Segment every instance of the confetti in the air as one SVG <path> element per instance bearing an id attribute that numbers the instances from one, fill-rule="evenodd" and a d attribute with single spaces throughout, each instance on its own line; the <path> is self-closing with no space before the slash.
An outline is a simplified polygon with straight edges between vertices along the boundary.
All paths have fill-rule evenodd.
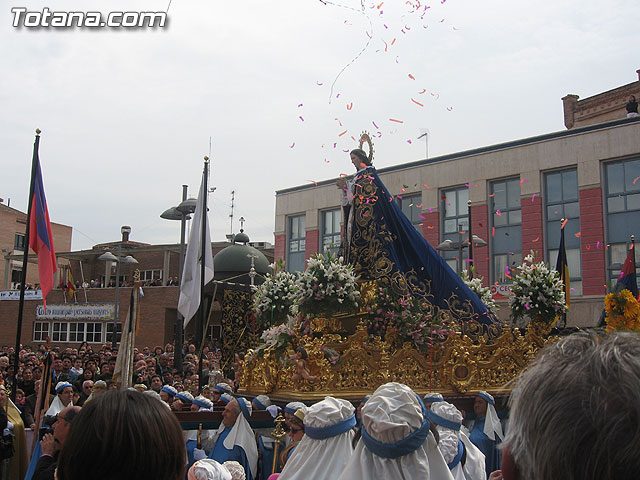
<path id="1" fill-rule="evenodd" d="M 405 123 L 401 120 L 399 120 L 392 118 L 391 118 L 388 120 L 394 122 L 398 123 L 402 123 L 400 124 Z"/>
<path id="2" fill-rule="evenodd" d="M 412 102 L 413 102 L 419 106 L 422 107 L 423 107 L 425 106 L 421 103 L 412 98 L 411 97 Z"/>

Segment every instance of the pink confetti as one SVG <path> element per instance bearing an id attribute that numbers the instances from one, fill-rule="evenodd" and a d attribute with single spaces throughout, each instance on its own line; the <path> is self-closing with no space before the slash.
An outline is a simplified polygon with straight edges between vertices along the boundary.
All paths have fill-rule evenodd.
<path id="1" fill-rule="evenodd" d="M 299 106 L 297 107 L 301 107 L 304 105 L 301 103 L 297 105 Z"/>
<path id="2" fill-rule="evenodd" d="M 351 110 L 353 107 L 353 102 L 350 103 L 346 105 L 347 110 Z"/>
<path id="3" fill-rule="evenodd" d="M 372 123 L 376 129 L 380 129 L 379 128 L 376 124 L 376 123 L 372 121 Z"/>
<path id="4" fill-rule="evenodd" d="M 304 122 L 304 118 L 301 116 L 299 116 L 300 120 Z"/>
<path id="5" fill-rule="evenodd" d="M 453 107 L 447 107 L 448 112 L 449 111 L 452 111 L 453 109 Z"/>
<path id="6" fill-rule="evenodd" d="M 319 86 L 322 86 L 323 84 L 323 83 L 318 81 L 315 83 Z"/>
<path id="7" fill-rule="evenodd" d="M 597 241 L 597 249 L 601 248 L 600 247 L 600 241 Z"/>
<path id="8" fill-rule="evenodd" d="M 535 195 L 537 194 L 533 193 L 531 198 L 531 202 L 533 203 L 535 199 Z"/>
<path id="9" fill-rule="evenodd" d="M 496 210 L 496 214 L 499 216 L 501 216 L 501 212 L 498 208 L 498 210 Z"/>
<path id="10" fill-rule="evenodd" d="M 422 107 L 423 107 L 425 106 L 421 103 L 412 98 L 411 97 L 412 102 L 413 102 L 419 106 Z"/>
<path id="11" fill-rule="evenodd" d="M 412 142 L 409 138 L 409 140 L 407 140 L 407 143 L 412 144 Z"/>
<path id="12" fill-rule="evenodd" d="M 293 142 L 290 146 L 289 148 L 294 148 L 295 144 L 295 142 Z"/>

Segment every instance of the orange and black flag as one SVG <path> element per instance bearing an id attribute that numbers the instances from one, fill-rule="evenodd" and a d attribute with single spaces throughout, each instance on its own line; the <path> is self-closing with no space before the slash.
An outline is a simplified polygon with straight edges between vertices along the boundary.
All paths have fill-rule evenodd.
<path id="1" fill-rule="evenodd" d="M 559 273 L 563 284 L 563 289 L 565 296 L 565 302 L 568 310 L 570 306 L 570 276 L 566 252 L 565 245 L 564 227 L 567 221 L 563 221 L 561 227 L 561 236 L 556 265 L 556 269 Z M 554 324 L 560 319 L 560 315 L 557 315 L 553 323 Z"/>
<path id="2" fill-rule="evenodd" d="M 72 299 L 74 298 L 75 291 L 75 287 L 72 274 L 71 268 L 70 264 L 67 269 L 65 289 L 65 293 Z"/>

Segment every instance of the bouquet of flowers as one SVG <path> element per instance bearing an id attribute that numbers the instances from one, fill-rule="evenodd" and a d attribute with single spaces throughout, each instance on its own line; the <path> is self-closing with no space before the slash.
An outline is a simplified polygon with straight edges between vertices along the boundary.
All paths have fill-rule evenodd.
<path id="1" fill-rule="evenodd" d="M 616 330 L 627 330 L 636 331 L 640 329 L 640 303 L 634 298 L 632 293 L 628 289 L 624 289 L 618 292 L 608 294 L 605 298 L 605 304 L 606 316 L 605 320 L 607 324 L 606 331 L 608 332 Z"/>
<path id="2" fill-rule="evenodd" d="M 333 312 L 351 312 L 357 309 L 360 296 L 355 273 L 352 265 L 343 263 L 343 257 L 337 257 L 327 251 L 326 257 L 319 253 L 309 259 L 305 272 L 298 277 L 296 281 L 297 302 L 301 315 L 318 315 Z"/>
<path id="3" fill-rule="evenodd" d="M 551 323 L 558 315 L 567 311 L 563 286 L 559 273 L 554 269 L 550 269 L 544 262 L 534 263 L 534 254 L 532 250 L 525 258 L 523 263 L 514 277 L 511 288 L 512 294 L 510 298 L 510 303 L 512 311 L 512 316 L 516 321 L 526 316 L 533 320 Z"/>
<path id="4" fill-rule="evenodd" d="M 462 279 L 465 283 L 479 298 L 491 311 L 496 312 L 499 308 L 491 295 L 491 287 L 483 287 L 482 282 L 483 278 L 476 276 L 472 278 L 469 276 L 469 272 L 466 269 L 462 271 L 461 276 Z"/>
<path id="5" fill-rule="evenodd" d="M 283 323 L 264 330 L 261 336 L 263 343 L 258 346 L 255 351 L 255 355 L 260 356 L 263 354 L 266 349 L 272 349 L 277 357 L 286 351 L 287 346 L 291 342 L 294 332 L 296 321 L 295 317 L 288 317 L 287 321 Z"/>
<path id="6" fill-rule="evenodd" d="M 425 313 L 419 302 L 413 296 L 398 296 L 387 286 L 378 286 L 376 301 L 371 307 L 367 307 L 369 314 L 367 321 L 369 335 L 384 337 L 388 328 L 393 328 L 397 333 L 399 342 L 410 342 L 416 349 L 425 353 L 436 343 L 444 340 L 454 331 L 452 327 Z"/>
<path id="7" fill-rule="evenodd" d="M 297 299 L 295 282 L 296 278 L 294 274 L 284 271 L 278 271 L 272 275 L 267 273 L 264 283 L 257 287 L 255 294 L 254 309 L 257 319 L 268 325 L 283 321 L 288 315 L 293 313 L 292 308 Z"/>

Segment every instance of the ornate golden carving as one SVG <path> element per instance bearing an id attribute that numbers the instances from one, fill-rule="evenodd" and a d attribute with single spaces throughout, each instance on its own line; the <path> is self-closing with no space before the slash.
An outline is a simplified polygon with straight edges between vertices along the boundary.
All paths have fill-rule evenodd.
<path id="1" fill-rule="evenodd" d="M 319 378 L 318 382 L 301 381 L 297 384 L 291 380 L 297 368 L 288 355 L 278 360 L 267 350 L 262 357 L 255 357 L 245 365 L 240 382 L 240 392 L 256 395 L 267 394 L 283 398 L 314 400 L 329 395 L 357 399 L 369 394 L 382 384 L 393 380 L 406 384 L 419 393 L 438 391 L 446 395 L 466 394 L 484 390 L 501 394 L 512 390 L 509 384 L 547 343 L 558 340 L 554 337 L 544 338 L 548 331 L 548 325 L 529 324 L 523 336 L 519 329 L 503 326 L 498 336 L 490 341 L 482 334 L 474 339 L 461 332 L 450 335 L 442 344 L 438 344 L 425 356 L 407 343 L 395 348 L 398 341 L 393 331 L 389 329 L 384 340 L 379 337 L 370 339 L 364 323 L 360 322 L 354 334 L 344 337 L 338 334 L 325 334 L 314 339 L 308 336 L 294 337 L 292 347 L 304 346 L 308 355 L 307 361 L 310 373 Z M 341 357 L 334 366 L 325 357 L 323 348 L 335 350 Z M 346 317 L 326 319 L 329 322 L 336 322 Z"/>

